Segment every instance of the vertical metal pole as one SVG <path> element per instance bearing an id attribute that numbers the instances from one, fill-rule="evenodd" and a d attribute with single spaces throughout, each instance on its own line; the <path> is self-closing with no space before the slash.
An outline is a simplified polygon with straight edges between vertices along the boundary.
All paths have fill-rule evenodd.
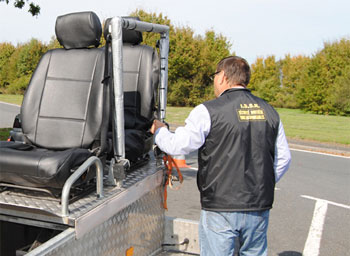
<path id="1" fill-rule="evenodd" d="M 160 61 L 161 66 L 160 79 L 159 96 L 160 120 L 160 121 L 164 122 L 166 115 L 167 94 L 168 80 L 168 65 L 169 43 L 169 31 L 161 33 L 160 46 L 160 57 L 161 63 Z"/>
<path id="2" fill-rule="evenodd" d="M 114 152 L 116 160 L 125 159 L 125 147 L 124 124 L 124 102 L 123 95 L 124 97 L 123 86 L 123 59 L 122 44 L 122 29 L 123 21 L 121 17 L 116 17 L 111 20 L 112 32 L 112 48 L 113 64 L 114 98 L 114 102 L 115 110 L 113 116 L 113 125 Z"/>

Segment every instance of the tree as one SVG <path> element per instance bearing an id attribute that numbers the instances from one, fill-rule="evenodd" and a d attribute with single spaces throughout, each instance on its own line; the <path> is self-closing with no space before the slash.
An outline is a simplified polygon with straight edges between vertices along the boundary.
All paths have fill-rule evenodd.
<path id="1" fill-rule="evenodd" d="M 298 99 L 300 107 L 308 111 L 311 111 L 320 114 L 335 114 L 345 111 L 338 109 L 339 104 L 334 96 L 335 92 L 340 92 L 342 84 L 340 77 L 346 77 L 347 70 L 346 68 L 350 62 L 350 40 L 345 38 L 331 43 L 325 43 L 324 48 L 313 56 L 302 77 L 303 88 L 298 92 Z"/>
<path id="2" fill-rule="evenodd" d="M 0 43 L 0 91 L 4 91 L 6 87 L 10 84 L 9 71 L 9 62 L 12 55 L 15 51 L 16 49 L 12 44 L 8 43 Z"/>
<path id="3" fill-rule="evenodd" d="M 29 43 L 23 45 L 23 46 L 19 54 L 19 58 L 17 64 L 17 77 L 21 77 L 23 75 L 31 75 L 36 67 L 41 57 L 47 50 L 47 46 L 45 45 L 41 42 L 36 39 L 32 39 Z"/>
<path id="4" fill-rule="evenodd" d="M 50 41 L 48 45 L 47 44 L 47 49 L 50 50 L 50 49 L 63 48 L 62 44 L 61 46 L 56 37 L 57 36 L 52 36 Z M 104 37 L 102 36 L 101 36 L 102 38 Z"/>
<path id="5" fill-rule="evenodd" d="M 297 97 L 298 92 L 302 87 L 302 83 L 301 79 L 306 68 L 310 62 L 310 58 L 305 56 L 299 55 L 300 56 L 291 57 L 288 53 L 284 59 L 280 61 L 281 80 L 282 80 L 281 86 L 281 90 L 279 92 L 276 96 L 276 102 L 275 106 L 279 107 L 290 108 L 299 108 Z"/>
<path id="6" fill-rule="evenodd" d="M 32 14 L 32 16 L 38 16 L 40 13 L 40 6 L 34 3 L 35 2 L 30 2 L 28 12 Z M 28 0 L 24 1 L 25 0 L 14 0 L 14 7 L 21 9 L 25 6 L 25 2 L 29 2 Z M 0 2 L 6 2 L 4 3 L 9 4 L 10 0 L 0 0 Z"/>
<path id="7" fill-rule="evenodd" d="M 23 44 L 18 44 L 15 50 L 10 57 L 7 63 L 7 65 L 5 69 L 3 70 L 4 74 L 3 74 L 6 78 L 7 83 L 4 89 L 4 91 L 5 93 L 14 94 L 18 93 L 16 89 L 15 88 L 15 81 L 18 79 L 17 74 L 17 64 L 19 59 L 19 55 L 23 47 Z"/>
<path id="8" fill-rule="evenodd" d="M 201 89 L 205 101 L 215 97 L 214 96 L 214 92 L 212 88 L 213 83 L 209 75 L 215 72 L 217 64 L 221 59 L 230 55 L 235 55 L 234 53 L 230 53 L 229 49 L 230 49 L 232 45 L 227 39 L 227 38 L 220 34 L 217 35 L 213 30 L 210 30 L 205 33 L 205 37 L 201 40 L 200 55 L 200 72 L 197 74 L 202 82 L 202 87 L 206 87 Z"/>
<path id="9" fill-rule="evenodd" d="M 349 65 L 344 68 L 344 71 L 341 76 L 338 76 L 335 80 L 335 89 L 333 94 L 331 100 L 335 108 L 335 113 L 339 115 L 341 115 L 350 116 L 350 65 Z"/>
<path id="10" fill-rule="evenodd" d="M 264 59 L 262 58 L 257 58 L 256 62 L 252 64 L 251 69 L 251 79 L 249 85 L 249 87 L 255 95 L 274 105 L 276 102 L 276 96 L 281 89 L 280 75 L 279 66 L 275 59 L 275 56 L 271 55 Z"/>
<path id="11" fill-rule="evenodd" d="M 7 92 L 13 94 L 22 94 L 25 90 L 36 67 L 41 57 L 47 50 L 47 46 L 41 42 L 33 38 L 29 43 L 19 46 L 15 53 L 11 57 L 10 64 L 11 71 L 9 74 L 11 78 L 11 83 L 7 88 Z"/>

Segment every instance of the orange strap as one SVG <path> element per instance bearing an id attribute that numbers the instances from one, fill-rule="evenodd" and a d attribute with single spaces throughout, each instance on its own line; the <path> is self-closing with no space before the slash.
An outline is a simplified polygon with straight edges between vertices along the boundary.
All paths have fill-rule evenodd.
<path id="1" fill-rule="evenodd" d="M 183 182 L 183 178 L 182 173 L 181 173 L 179 168 L 173 158 L 169 155 L 164 155 L 163 158 L 164 164 L 167 170 L 166 174 L 167 176 L 167 180 L 165 181 L 164 192 L 164 205 L 163 205 L 166 210 L 168 209 L 167 206 L 167 186 L 169 185 L 170 188 L 174 190 L 179 190 Z M 174 187 L 173 185 L 174 177 L 177 177 L 172 175 L 172 170 L 174 166 L 179 176 L 179 178 L 180 186 Z"/>

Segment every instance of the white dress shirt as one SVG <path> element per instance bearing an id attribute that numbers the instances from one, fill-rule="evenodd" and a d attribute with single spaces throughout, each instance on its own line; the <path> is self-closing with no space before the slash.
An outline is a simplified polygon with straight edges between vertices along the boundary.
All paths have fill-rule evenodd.
<path id="1" fill-rule="evenodd" d="M 177 128 L 174 133 L 170 132 L 167 128 L 163 127 L 158 129 L 155 134 L 155 141 L 161 150 L 171 155 L 185 155 L 200 148 L 205 142 L 206 138 L 210 131 L 211 125 L 211 121 L 209 113 L 206 107 L 202 103 L 192 110 L 185 122 L 185 126 Z M 274 163 L 275 177 L 276 183 L 281 178 L 288 169 L 291 161 L 291 156 L 281 120 L 279 124 L 278 134 L 275 147 L 275 159 Z"/>

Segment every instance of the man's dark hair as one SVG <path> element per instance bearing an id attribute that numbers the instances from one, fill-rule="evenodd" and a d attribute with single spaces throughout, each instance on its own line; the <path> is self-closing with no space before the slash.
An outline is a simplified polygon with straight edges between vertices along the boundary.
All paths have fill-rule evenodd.
<path id="1" fill-rule="evenodd" d="M 245 59 L 238 56 L 228 56 L 230 57 L 223 58 L 217 65 L 217 71 L 221 71 L 223 70 L 227 79 L 230 84 L 234 85 L 238 85 L 247 86 L 250 80 L 251 71 L 250 73 L 250 67 L 248 63 Z"/>

